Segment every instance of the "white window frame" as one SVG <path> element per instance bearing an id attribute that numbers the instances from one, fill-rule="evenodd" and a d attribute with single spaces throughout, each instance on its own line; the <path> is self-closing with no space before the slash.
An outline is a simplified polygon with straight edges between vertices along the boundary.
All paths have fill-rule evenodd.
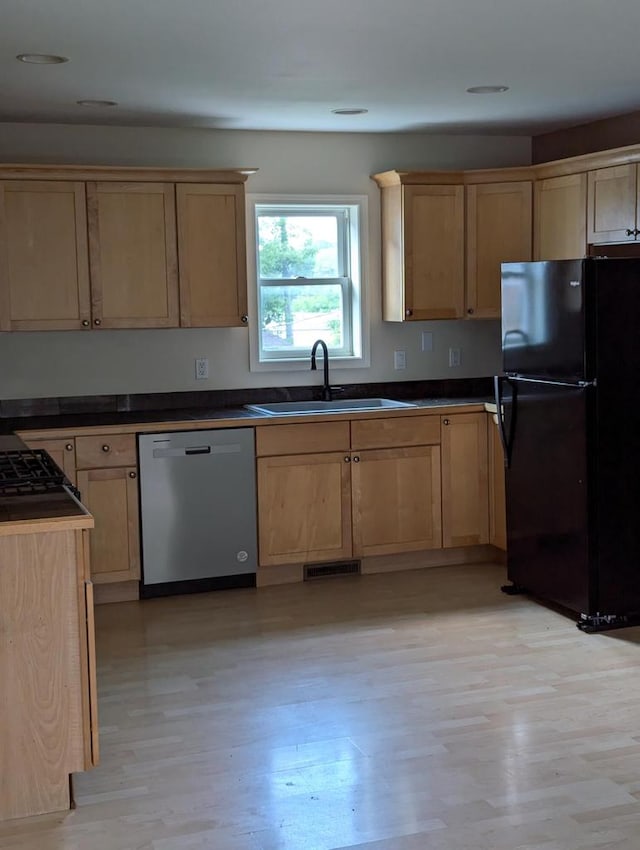
<path id="1" fill-rule="evenodd" d="M 369 341 L 366 305 L 365 259 L 368 255 L 368 199 L 366 195 L 331 196 L 323 195 L 247 195 L 247 254 L 250 360 L 250 371 L 288 371 L 309 369 L 310 353 L 298 350 L 293 356 L 281 355 L 261 359 L 258 308 L 259 287 L 257 255 L 257 207 L 271 206 L 275 212 L 285 209 L 290 212 L 297 211 L 313 214 L 312 208 L 325 207 L 329 210 L 351 206 L 355 211 L 355 215 L 350 216 L 351 230 L 350 239 L 350 278 L 332 278 L 331 283 L 341 280 L 344 287 L 350 294 L 345 312 L 349 321 L 349 326 L 345 328 L 345 337 L 353 332 L 353 341 L 347 340 L 353 347 L 353 355 L 329 349 L 332 368 L 349 368 L 369 365 Z M 283 285 L 283 280 L 275 280 L 266 285 Z M 306 283 L 317 283 L 327 282 L 315 279 Z"/>

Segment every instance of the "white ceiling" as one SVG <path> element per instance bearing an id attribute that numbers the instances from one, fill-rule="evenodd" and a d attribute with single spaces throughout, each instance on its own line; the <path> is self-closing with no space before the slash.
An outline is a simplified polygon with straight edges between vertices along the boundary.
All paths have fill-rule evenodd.
<path id="1" fill-rule="evenodd" d="M 331 0 L 0 0 L 0 121 L 213 127 L 240 129 L 373 132 L 446 131 L 533 134 L 640 109 L 640 2 L 634 0 Z M 72 61 L 58 66 L 27 65 L 15 60 L 16 53 L 61 53 Z M 506 84 L 511 90 L 500 95 L 469 95 L 466 88 L 484 84 Z M 77 106 L 77 99 L 116 99 L 118 107 L 99 109 Z M 347 118 L 330 114 L 332 107 L 367 107 L 369 114 Z"/>

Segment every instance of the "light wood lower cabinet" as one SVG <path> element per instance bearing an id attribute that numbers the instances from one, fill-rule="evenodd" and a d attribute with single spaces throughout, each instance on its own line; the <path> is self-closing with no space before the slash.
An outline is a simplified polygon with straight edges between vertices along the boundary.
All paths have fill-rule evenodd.
<path id="1" fill-rule="evenodd" d="M 454 547 L 487 544 L 489 539 L 487 430 L 485 413 L 461 413 L 442 416 L 442 491 L 443 547 Z"/>
<path id="2" fill-rule="evenodd" d="M 310 563 L 441 547 L 440 448 L 440 421 L 438 416 L 405 418 L 358 420 L 351 423 L 351 438 L 346 422 L 258 427 L 257 434 L 258 453 L 275 455 L 258 458 L 258 502 L 260 562 L 262 566 L 291 563 Z M 343 450 L 306 452 L 305 447 L 312 446 Z M 289 449 L 298 454 L 281 454 Z"/>
<path id="3" fill-rule="evenodd" d="M 352 452 L 353 554 L 357 556 L 380 555 L 406 551 L 440 548 L 441 540 L 440 447 L 436 445 Z"/>
<path id="4" fill-rule="evenodd" d="M 351 500 L 349 456 L 341 452 L 258 458 L 257 466 L 260 564 L 264 565 L 336 560 L 350 557 L 352 548 L 351 531 Z"/>
<path id="5" fill-rule="evenodd" d="M 95 583 L 118 582 L 140 579 L 140 554 L 137 468 L 133 467 L 110 467 L 99 469 L 78 470 L 77 484 L 81 494 L 82 501 L 94 517 L 95 526 L 90 536 L 91 577 Z"/>
<path id="6" fill-rule="evenodd" d="M 98 762 L 95 658 L 91 589 L 85 557 L 85 530 L 38 531 L 34 532 L 0 535 L 0 820 L 64 810 L 70 807 L 69 774 L 87 769 Z"/>

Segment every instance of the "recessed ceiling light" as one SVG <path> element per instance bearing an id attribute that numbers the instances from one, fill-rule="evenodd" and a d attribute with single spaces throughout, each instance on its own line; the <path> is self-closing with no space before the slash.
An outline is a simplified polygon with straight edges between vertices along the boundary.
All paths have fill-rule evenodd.
<path id="1" fill-rule="evenodd" d="M 52 65 L 57 64 L 61 64 L 69 62 L 69 58 L 63 56 L 50 54 L 26 53 L 16 55 L 16 59 L 22 62 L 30 64 L 48 64 Z"/>
<path id="2" fill-rule="evenodd" d="M 119 104 L 115 101 L 111 100 L 93 99 L 82 99 L 75 102 L 79 105 L 87 107 L 113 107 Z"/>
<path id="3" fill-rule="evenodd" d="M 354 107 L 352 108 L 338 108 L 330 110 L 334 114 L 347 116 L 364 114 L 368 113 L 368 109 L 364 108 L 358 108 Z"/>
<path id="4" fill-rule="evenodd" d="M 488 94 L 501 93 L 505 92 L 509 90 L 509 86 L 499 85 L 481 85 L 468 88 L 465 90 L 469 93 L 476 94 Z"/>

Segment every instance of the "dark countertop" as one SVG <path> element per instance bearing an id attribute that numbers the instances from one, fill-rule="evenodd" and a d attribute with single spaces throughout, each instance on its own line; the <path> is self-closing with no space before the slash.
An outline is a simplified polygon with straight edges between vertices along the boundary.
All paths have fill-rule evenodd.
<path id="1" fill-rule="evenodd" d="M 89 428 L 105 426 L 142 425 L 146 423 L 201 422 L 230 419 L 246 424 L 273 418 L 247 410 L 242 405 L 287 401 L 304 401 L 318 399 L 319 386 L 285 387 L 109 396 L 0 400 L 0 433 L 10 434 L 16 431 Z M 492 378 L 461 379 L 356 384 L 343 386 L 336 398 L 388 398 L 413 402 L 422 407 L 479 403 L 489 400 L 492 389 Z"/>
<path id="2" fill-rule="evenodd" d="M 150 424 L 180 422 L 196 422 L 204 424 L 221 420 L 237 420 L 240 425 L 251 425 L 272 420 L 277 417 L 252 411 L 243 408 L 209 407 L 195 407 L 183 409 L 164 409 L 140 411 L 107 412 L 23 417 L 18 419 L 4 420 L 4 424 L 19 432 L 69 428 L 70 433 L 73 429 L 129 425 L 136 426 L 135 430 L 144 432 L 144 424 Z M 488 395 L 481 395 L 457 398 L 434 398 L 409 400 L 417 407 L 424 408 L 447 407 L 474 404 L 484 404 L 492 400 Z M 302 413 L 290 414 L 278 414 L 277 419 L 291 419 L 295 418 L 303 420 L 309 416 L 333 416 L 357 413 L 384 413 L 386 409 L 361 411 L 342 411 L 334 413 L 306 414 Z M 390 408 L 395 414 L 402 408 Z"/>

